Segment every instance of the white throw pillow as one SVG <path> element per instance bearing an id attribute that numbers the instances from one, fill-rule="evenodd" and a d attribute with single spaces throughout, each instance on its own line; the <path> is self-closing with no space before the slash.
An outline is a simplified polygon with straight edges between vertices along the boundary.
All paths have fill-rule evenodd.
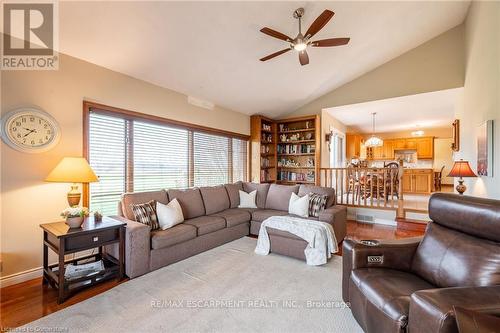
<path id="1" fill-rule="evenodd" d="M 309 207 L 309 195 L 304 195 L 306 196 L 301 197 L 294 193 L 293 192 L 290 198 L 288 212 L 291 214 L 297 215 L 301 217 L 308 217 Z"/>
<path id="2" fill-rule="evenodd" d="M 255 190 L 249 193 L 239 190 L 240 203 L 238 207 L 239 208 L 257 208 L 256 203 L 256 197 L 257 191 Z"/>
<path id="3" fill-rule="evenodd" d="M 182 209 L 177 199 L 174 199 L 166 205 L 159 202 L 156 203 L 156 211 L 160 228 L 163 230 L 165 230 L 183 222 L 184 220 Z"/>

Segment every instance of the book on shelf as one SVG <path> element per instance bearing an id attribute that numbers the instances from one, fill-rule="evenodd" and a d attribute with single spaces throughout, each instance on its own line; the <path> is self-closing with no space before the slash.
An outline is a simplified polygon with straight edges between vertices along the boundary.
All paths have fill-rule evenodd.
<path id="1" fill-rule="evenodd" d="M 303 182 L 314 182 L 315 180 L 315 173 L 314 171 L 310 171 L 306 173 L 300 172 L 284 171 L 280 171 L 278 174 L 278 180 L 283 181 L 287 181 L 292 182 L 296 181 Z"/>
<path id="2" fill-rule="evenodd" d="M 281 143 L 277 145 L 277 153 L 280 154 L 304 154 L 315 153 L 315 145 L 313 144 L 285 144 Z"/>

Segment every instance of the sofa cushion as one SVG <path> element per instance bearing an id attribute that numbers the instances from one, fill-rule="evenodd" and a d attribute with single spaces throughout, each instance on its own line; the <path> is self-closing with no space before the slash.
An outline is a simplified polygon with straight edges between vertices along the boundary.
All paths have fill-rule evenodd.
<path id="1" fill-rule="evenodd" d="M 172 246 L 191 239 L 195 238 L 197 234 L 196 227 L 191 225 L 183 224 L 179 224 L 165 230 L 158 230 L 151 232 L 151 245 L 152 249 L 158 249 L 167 247 Z"/>
<path id="2" fill-rule="evenodd" d="M 325 209 L 327 204 L 328 196 L 311 192 L 307 195 L 309 196 L 309 200 L 308 215 L 311 216 L 315 217 L 319 217 L 319 212 Z"/>
<path id="3" fill-rule="evenodd" d="M 421 277 L 441 288 L 449 287 L 474 286 L 500 285 L 500 261 L 499 244 L 489 240 L 472 236 L 443 226 L 432 221 L 427 227 L 423 240 L 418 247 L 412 262 L 412 271 Z"/>
<path id="4" fill-rule="evenodd" d="M 133 204 L 139 204 L 148 202 L 152 200 L 165 204 L 168 204 L 169 200 L 168 199 L 167 193 L 164 189 L 159 191 L 140 192 L 130 193 L 126 193 L 122 194 L 121 201 L 122 207 L 122 211 L 125 217 L 130 220 L 134 220 L 134 215 L 131 206 Z"/>
<path id="5" fill-rule="evenodd" d="M 150 230 L 156 230 L 160 228 L 156 211 L 156 201 L 152 200 L 146 203 L 134 204 L 130 204 L 134 215 L 134 221 L 147 225 L 152 229 Z"/>
<path id="6" fill-rule="evenodd" d="M 276 210 L 268 209 L 259 209 L 252 212 L 252 220 L 256 221 L 261 222 L 268 218 L 272 216 L 283 216 L 288 215 L 287 211 Z"/>
<path id="7" fill-rule="evenodd" d="M 312 193 L 323 195 L 327 195 L 328 199 L 326 204 L 326 208 L 327 208 L 335 204 L 336 200 L 335 199 L 335 189 L 333 188 L 317 186 L 304 184 L 301 184 L 298 192 L 299 196 L 303 196 L 307 194 Z"/>
<path id="8" fill-rule="evenodd" d="M 187 220 L 183 223 L 193 226 L 197 228 L 197 234 L 198 236 L 210 233 L 219 230 L 226 228 L 226 222 L 224 218 L 216 216 L 201 216 L 199 217 Z"/>
<path id="9" fill-rule="evenodd" d="M 283 185 L 271 184 L 268 192 L 266 201 L 265 206 L 266 209 L 271 209 L 284 211 L 288 211 L 290 198 L 292 193 L 297 194 L 299 189 L 299 185 L 293 185 L 291 186 L 287 185 Z"/>
<path id="10" fill-rule="evenodd" d="M 205 215 L 205 209 L 202 197 L 199 188 L 193 188 L 191 189 L 183 189 L 185 190 L 172 189 L 168 190 L 168 198 L 172 201 L 176 197 L 181 206 L 183 213 L 184 219 L 190 219 Z"/>
<path id="11" fill-rule="evenodd" d="M 239 195 L 239 191 L 242 190 L 243 192 L 243 182 L 239 181 L 233 184 L 225 184 L 224 186 L 228 194 L 230 202 L 230 208 L 237 208 L 240 203 Z"/>
<path id="12" fill-rule="evenodd" d="M 205 208 L 206 214 L 208 215 L 223 211 L 224 210 L 230 208 L 230 202 L 229 197 L 226 190 L 224 186 L 216 186 L 212 187 L 201 187 L 200 190 L 203 200 Z"/>
<path id="13" fill-rule="evenodd" d="M 370 322 L 385 318 L 384 320 L 393 322 L 392 324 L 380 323 L 385 327 L 389 326 L 394 327 L 404 328 L 407 324 L 410 302 L 410 297 L 412 293 L 419 290 L 435 288 L 435 287 L 417 276 L 411 273 L 391 269 L 377 268 L 364 268 L 352 270 L 350 280 L 349 297 L 351 301 L 353 312 L 356 318 L 367 318 L 367 327 L 375 326 Z M 367 303 L 370 305 L 362 306 Z"/>
<path id="14" fill-rule="evenodd" d="M 248 182 L 243 182 L 243 191 L 249 193 L 255 190 L 257 190 L 256 204 L 258 208 L 264 209 L 266 205 L 266 200 L 268 193 L 270 185 L 271 184 L 260 184 Z"/>
<path id="15" fill-rule="evenodd" d="M 226 222 L 227 227 L 232 227 L 241 224 L 245 223 L 250 222 L 251 218 L 251 214 L 247 211 L 243 209 L 234 208 L 232 209 L 228 209 L 221 212 L 216 213 L 210 216 L 216 216 L 224 218 Z"/>

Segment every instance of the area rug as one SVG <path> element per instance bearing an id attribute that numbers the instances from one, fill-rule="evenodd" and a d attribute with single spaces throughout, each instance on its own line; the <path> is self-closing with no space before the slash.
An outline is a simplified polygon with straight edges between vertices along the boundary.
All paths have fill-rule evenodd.
<path id="1" fill-rule="evenodd" d="M 341 301 L 341 282 L 342 258 L 336 255 L 324 266 L 308 266 L 303 261 L 276 254 L 262 256 L 254 254 L 256 239 L 245 237 L 129 281 L 101 294 L 30 323 L 24 327 L 39 330 L 79 332 L 350 332 L 362 332 L 346 305 Z"/>

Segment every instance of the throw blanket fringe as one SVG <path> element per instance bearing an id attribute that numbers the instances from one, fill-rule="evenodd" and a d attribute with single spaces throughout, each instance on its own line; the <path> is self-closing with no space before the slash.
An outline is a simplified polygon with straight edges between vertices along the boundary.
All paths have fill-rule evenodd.
<path id="1" fill-rule="evenodd" d="M 261 255 L 267 255 L 270 251 L 270 242 L 268 233 L 266 227 L 270 227 L 276 229 L 289 232 L 305 240 L 308 244 L 304 251 L 306 259 L 307 265 L 321 265 L 326 264 L 332 253 L 338 252 L 338 245 L 334 233 L 333 227 L 329 224 L 325 222 L 318 221 L 289 216 L 272 216 L 262 222 L 260 229 L 255 253 Z"/>

